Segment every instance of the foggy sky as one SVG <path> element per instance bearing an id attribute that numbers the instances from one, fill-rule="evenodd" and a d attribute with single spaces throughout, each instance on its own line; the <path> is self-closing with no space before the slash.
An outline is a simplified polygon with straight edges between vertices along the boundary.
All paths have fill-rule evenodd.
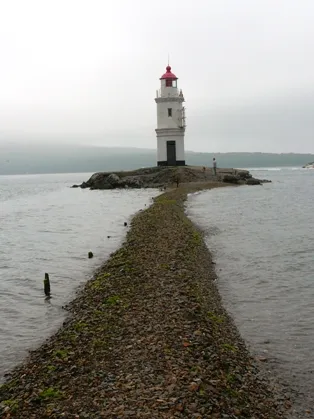
<path id="1" fill-rule="evenodd" d="M 221 151 L 314 152 L 314 57 L 313 53 L 314 33 L 314 4 L 312 0 L 216 0 L 172 1 L 116 0 L 112 2 L 100 0 L 55 0 L 51 2 L 40 0 L 12 0 L 0 2 L 0 143 L 10 140 L 70 143 L 155 148 L 156 108 L 154 97 L 170 53 L 170 63 L 186 98 L 187 117 L 186 148 L 197 151 Z"/>

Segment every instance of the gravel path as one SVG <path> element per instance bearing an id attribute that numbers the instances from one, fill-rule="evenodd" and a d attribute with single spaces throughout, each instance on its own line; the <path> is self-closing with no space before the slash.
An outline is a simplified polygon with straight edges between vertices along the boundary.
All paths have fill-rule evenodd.
<path id="1" fill-rule="evenodd" d="M 157 198 L 152 206 L 135 217 L 125 243 L 100 270 L 68 308 L 72 314 L 59 332 L 31 354 L 28 360 L 14 371 L 9 381 L 0 388 L 0 414 L 4 418 L 145 418 L 149 419 L 176 418 L 284 418 L 282 410 L 289 405 L 289 401 L 280 400 L 260 377 L 235 327 L 223 308 L 214 282 L 215 274 L 211 258 L 200 233 L 184 214 L 183 202 L 187 193 L 207 185 L 182 186 Z"/>

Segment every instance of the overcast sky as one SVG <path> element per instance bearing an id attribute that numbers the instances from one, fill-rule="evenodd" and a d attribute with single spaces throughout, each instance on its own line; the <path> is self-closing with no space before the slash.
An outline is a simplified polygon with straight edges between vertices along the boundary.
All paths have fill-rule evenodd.
<path id="1" fill-rule="evenodd" d="M 156 106 L 154 98 L 160 83 L 159 78 L 164 72 L 169 52 L 172 70 L 178 77 L 186 99 L 187 117 L 186 148 L 197 151 L 222 151 L 314 152 L 314 0 L 199 0 L 189 1 L 117 0 L 113 1 L 95 0 L 2 0 L 0 4 L 0 142 L 13 139 L 18 141 L 67 142 L 116 146 L 127 146 L 155 148 Z"/>

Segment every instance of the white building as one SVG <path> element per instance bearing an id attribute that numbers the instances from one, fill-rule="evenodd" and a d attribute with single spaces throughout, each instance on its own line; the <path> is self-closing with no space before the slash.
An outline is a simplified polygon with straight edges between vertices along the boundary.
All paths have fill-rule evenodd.
<path id="1" fill-rule="evenodd" d="M 185 120 L 185 109 L 183 106 L 184 99 L 182 90 L 179 91 L 177 87 L 177 82 L 178 78 L 171 72 L 171 68 L 168 64 L 166 68 L 166 73 L 160 78 L 161 82 L 161 86 L 160 90 L 156 92 L 156 96 L 155 101 L 157 105 L 157 127 L 156 131 L 157 137 L 157 162 L 158 166 L 168 166 L 185 165 L 185 161 L 184 138 L 186 125 Z"/>

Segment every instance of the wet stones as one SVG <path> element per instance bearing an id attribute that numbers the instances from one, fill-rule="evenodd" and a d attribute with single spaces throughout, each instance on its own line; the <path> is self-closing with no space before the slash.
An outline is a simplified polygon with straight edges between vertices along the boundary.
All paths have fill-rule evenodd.
<path id="1" fill-rule="evenodd" d="M 238 184 L 240 179 L 240 177 L 239 176 L 227 174 L 223 176 L 223 182 L 227 183 Z"/>
<path id="2" fill-rule="evenodd" d="M 252 178 L 248 179 L 246 181 L 247 186 L 248 185 L 260 185 L 261 183 L 262 182 L 258 179 Z"/>

